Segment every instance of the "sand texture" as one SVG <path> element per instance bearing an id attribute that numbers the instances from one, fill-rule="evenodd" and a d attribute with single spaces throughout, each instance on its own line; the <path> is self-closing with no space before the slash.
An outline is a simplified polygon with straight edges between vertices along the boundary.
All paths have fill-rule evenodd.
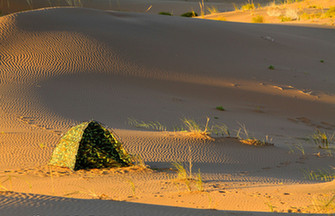
<path id="1" fill-rule="evenodd" d="M 335 132 L 335 29 L 224 22 L 130 12 L 120 12 L 95 9 L 54 7 L 10 14 L 0 18 L 0 190 L 0 215 L 276 215 L 269 212 L 304 213 L 324 213 L 333 211 L 321 207 L 335 195 L 335 185 L 331 178 L 326 182 L 305 177 L 312 170 L 325 170 L 334 171 L 333 143 L 329 149 L 320 149 L 310 139 L 316 128 L 329 134 Z M 92 118 L 113 129 L 130 153 L 140 156 L 150 168 L 141 166 L 113 169 L 71 171 L 67 169 L 47 166 L 53 151 L 62 134 L 74 125 Z M 212 132 L 211 139 L 202 138 L 180 130 L 183 118 L 189 118 L 204 126 L 207 116 L 210 120 L 209 127 L 226 124 L 231 135 Z M 242 143 L 237 139 L 239 128 L 244 126 L 248 129 L 249 136 L 240 131 L 242 138 L 255 137 L 273 144 L 268 146 L 253 146 Z M 192 161 L 192 178 L 185 180 L 178 179 L 177 171 L 171 163 L 180 161 L 187 169 Z M 160 131 L 135 127 L 134 122 L 159 122 L 162 126 Z M 197 175 L 200 170 L 203 183 L 201 190 Z M 224 111 L 215 108 L 222 105 Z"/>

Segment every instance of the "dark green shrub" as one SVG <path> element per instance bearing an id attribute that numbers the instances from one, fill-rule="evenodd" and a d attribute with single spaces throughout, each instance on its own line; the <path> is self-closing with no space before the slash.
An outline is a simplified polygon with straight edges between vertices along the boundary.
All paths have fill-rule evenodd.
<path id="1" fill-rule="evenodd" d="M 173 15 L 169 12 L 159 12 L 159 15 L 164 15 L 171 16 Z"/>
<path id="2" fill-rule="evenodd" d="M 183 17 L 195 17 L 199 15 L 195 12 L 193 11 L 192 11 L 191 12 L 187 12 L 181 15 Z"/>

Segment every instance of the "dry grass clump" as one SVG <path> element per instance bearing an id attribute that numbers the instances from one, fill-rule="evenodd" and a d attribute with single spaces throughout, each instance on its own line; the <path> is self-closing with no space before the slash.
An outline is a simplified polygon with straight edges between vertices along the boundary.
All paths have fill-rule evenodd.
<path id="1" fill-rule="evenodd" d="M 212 139 L 210 136 L 210 132 L 208 126 L 209 120 L 210 120 L 207 116 L 207 120 L 206 123 L 204 127 L 202 127 L 197 123 L 194 120 L 185 118 L 183 120 L 184 126 L 186 127 L 186 131 L 187 135 L 188 135 L 194 138 L 207 139 Z"/>
<path id="2" fill-rule="evenodd" d="M 252 22 L 255 23 L 264 23 L 264 19 L 263 16 L 259 15 L 258 15 L 254 17 L 252 17 Z"/>
<path id="3" fill-rule="evenodd" d="M 325 18 L 335 18 L 335 6 L 331 7 L 320 17 Z"/>
<path id="4" fill-rule="evenodd" d="M 255 138 L 250 138 L 248 139 L 241 139 L 240 141 L 241 143 L 253 146 L 273 146 L 273 144 L 259 140 Z"/>
<path id="5" fill-rule="evenodd" d="M 251 3 L 243 5 L 241 7 L 242 12 L 243 11 L 254 10 L 256 8 L 254 4 L 255 3 Z"/>
<path id="6" fill-rule="evenodd" d="M 179 132 L 184 135 L 189 136 L 193 138 L 207 140 L 213 140 L 213 136 L 212 138 L 211 135 L 222 136 L 226 136 L 230 137 L 230 132 L 227 126 L 223 123 L 219 124 L 209 125 L 210 118 L 206 117 L 206 122 L 204 125 L 199 123 L 192 119 L 186 118 L 184 118 L 180 121 L 182 121 L 182 125 L 180 126 L 174 127 L 174 132 Z M 157 131 L 167 131 L 167 127 L 156 121 L 148 121 L 150 122 L 140 121 L 133 118 L 128 118 L 128 124 L 135 127 L 140 128 L 149 129 Z"/>
<path id="7" fill-rule="evenodd" d="M 329 149 L 329 147 L 335 143 L 335 133 L 331 134 L 323 131 L 321 131 L 317 129 L 313 135 L 312 134 L 312 139 L 316 145 L 320 148 L 325 149 Z"/>
<path id="8" fill-rule="evenodd" d="M 202 178 L 201 173 L 199 168 L 196 178 L 193 178 L 192 171 L 192 167 L 189 167 L 189 171 L 186 171 L 186 170 L 182 163 L 175 162 L 171 164 L 175 167 L 175 168 L 177 171 L 177 181 L 184 183 L 188 191 L 191 192 L 192 190 L 192 184 L 194 188 L 194 184 L 198 190 L 198 191 L 202 192 L 204 191 L 204 187 Z"/>
<path id="9" fill-rule="evenodd" d="M 258 139 L 249 135 L 249 131 L 247 130 L 245 125 L 240 123 L 239 122 L 240 127 L 237 131 L 236 136 L 239 140 L 241 143 L 253 146 L 273 146 L 272 142 L 272 138 L 269 138 L 269 136 L 266 136 L 265 139 L 261 140 Z"/>

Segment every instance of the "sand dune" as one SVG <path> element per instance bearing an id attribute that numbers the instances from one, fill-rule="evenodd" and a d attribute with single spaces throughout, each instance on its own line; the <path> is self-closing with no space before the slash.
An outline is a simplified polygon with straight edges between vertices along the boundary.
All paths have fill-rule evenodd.
<path id="1" fill-rule="evenodd" d="M 14 192 L 1 192 L 1 210 L 5 214 L 23 215 L 27 211 L 37 213 L 32 209 L 39 205 L 40 214 L 58 209 L 58 214 L 87 213 L 81 206 L 99 205 L 102 215 L 115 207 L 119 213 L 132 213 L 155 215 L 163 213 L 176 215 L 231 214 L 227 211 L 197 210 L 192 208 L 214 208 L 220 210 L 249 211 L 247 215 L 270 211 L 269 202 L 278 212 L 316 212 L 311 200 L 334 195 L 334 183 L 315 184 L 304 176 L 304 171 L 327 168 L 334 163 L 334 158 L 306 140 L 316 128 L 330 132 L 334 131 L 335 78 L 333 73 L 335 52 L 334 30 L 329 29 L 220 22 L 185 18 L 78 8 L 49 8 L 12 14 L 0 18 L 0 53 L 1 123 L 0 127 L 1 157 L 0 163 L 2 180 L 12 175 L 11 185 L 4 183 L 5 188 Z M 129 151 L 134 154 L 139 154 L 154 171 L 141 168 L 112 170 L 71 172 L 67 170 L 50 170 L 46 165 L 61 134 L 74 124 L 93 118 L 115 129 Z M 174 132 L 154 132 L 142 131 L 127 124 L 129 117 L 145 121 L 158 121 L 171 130 L 180 123 L 180 118 L 187 117 L 205 123 L 207 116 L 211 118 L 211 124 L 226 123 L 234 137 L 239 126 L 238 122 L 245 124 L 252 134 L 261 140 L 267 135 L 273 138 L 274 146 L 260 148 L 241 144 L 237 139 L 221 137 L 214 140 L 202 140 Z M 205 192 L 197 192 L 196 183 L 192 181 L 192 192 L 188 192 L 184 183 L 175 183 L 176 174 L 170 163 L 178 161 L 187 163 L 192 158 L 194 173 L 200 169 L 204 180 Z M 288 146 L 298 143 L 304 146 L 306 156 L 297 150 L 290 154 Z M 132 193 L 129 183 L 130 178 L 136 186 L 136 194 Z M 109 201 L 93 200 L 81 200 L 73 198 L 96 199 L 109 199 Z M 219 111 L 214 108 L 222 105 L 227 111 Z M 68 210 L 70 204 L 78 207 Z M 60 198 L 66 195 L 74 199 Z M 268 69 L 271 64 L 275 70 Z"/>

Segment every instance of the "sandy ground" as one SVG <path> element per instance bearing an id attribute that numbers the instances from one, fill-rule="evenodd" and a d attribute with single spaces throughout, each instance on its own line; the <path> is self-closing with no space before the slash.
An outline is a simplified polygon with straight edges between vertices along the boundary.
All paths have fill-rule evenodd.
<path id="1" fill-rule="evenodd" d="M 250 10 L 246 10 L 241 7 L 247 3 L 241 4 L 235 4 L 237 8 L 228 12 L 217 9 L 215 13 L 207 10 L 205 16 L 201 17 L 207 19 L 221 20 L 234 22 L 261 23 L 291 24 L 298 25 L 310 26 L 315 27 L 320 27 L 335 28 L 335 19 L 334 15 L 331 17 L 323 15 L 331 8 L 335 6 L 335 0 L 304 0 L 302 1 L 297 1 L 289 4 L 285 3 L 276 3 L 262 4 L 254 3 L 255 8 Z M 204 8 L 212 8 L 214 7 L 209 5 Z M 262 19 L 257 21 L 257 17 Z"/>
<path id="2" fill-rule="evenodd" d="M 4 15 L 5 14 L 26 10 L 36 9 L 48 7 L 63 6 L 77 6 L 86 8 L 90 8 L 108 10 L 124 11 L 133 12 L 144 12 L 152 14 L 157 14 L 160 12 L 167 12 L 171 13 L 175 15 L 179 15 L 193 10 L 200 14 L 200 10 L 199 1 L 195 0 L 30 0 L 31 2 L 24 0 L 0 0 L 0 8 Z M 234 4 L 240 5 L 245 4 L 246 0 L 206 0 L 206 7 L 214 7 L 221 11 L 229 11 L 234 9 Z M 272 2 L 272 0 L 255 0 L 254 2 L 257 4 L 266 5 Z"/>
<path id="3" fill-rule="evenodd" d="M 0 17 L 0 93 L 1 112 L 0 137 L 0 170 L 1 176 L 0 215 L 214 215 L 276 215 L 269 212 L 302 213 L 320 213 L 334 210 L 323 208 L 335 194 L 335 182 L 314 181 L 305 176 L 312 170 L 325 169 L 330 171 L 335 162 L 332 151 L 320 149 L 309 139 L 316 129 L 332 133 L 335 129 L 335 77 L 334 73 L 335 33 L 333 29 L 223 22 L 128 12 L 120 12 L 80 8 L 50 8 L 17 13 Z M 53 151 L 62 134 L 75 124 L 91 119 L 95 119 L 114 129 L 130 153 L 140 155 L 151 169 L 138 166 L 121 169 L 110 169 L 72 172 L 66 169 L 46 166 Z M 211 125 L 226 124 L 229 128 L 232 137 L 215 136 L 210 140 L 199 139 L 182 132 L 172 132 L 174 127 L 180 125 L 183 117 L 191 118 L 203 125 L 209 116 Z M 267 136 L 272 138 L 273 146 L 256 147 L 243 144 L 234 137 L 241 124 L 245 124 L 251 135 L 263 140 Z M 127 124 L 129 118 L 145 121 L 157 121 L 166 126 L 168 131 L 149 131 Z M 189 189 L 186 182 L 178 179 L 172 162 L 182 162 L 187 169 L 190 159 L 193 165 L 193 180 L 189 180 Z M 200 191 L 196 175 L 200 169 L 204 189 Z M 223 106 L 225 111 L 216 110 L 216 106 Z"/>

